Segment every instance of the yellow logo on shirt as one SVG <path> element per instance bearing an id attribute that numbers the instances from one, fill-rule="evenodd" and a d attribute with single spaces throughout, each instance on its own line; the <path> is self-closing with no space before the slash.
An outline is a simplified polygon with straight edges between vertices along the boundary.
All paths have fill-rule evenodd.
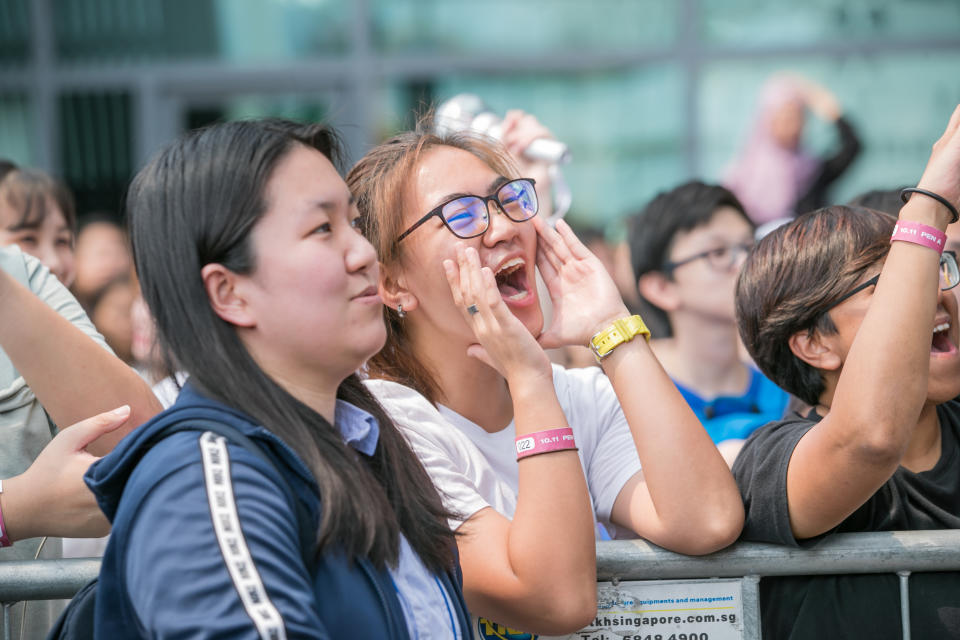
<path id="1" fill-rule="evenodd" d="M 478 635 L 481 640 L 537 640 L 537 635 L 514 629 L 507 628 L 503 625 L 490 621 L 484 618 L 477 618 L 477 629 Z"/>

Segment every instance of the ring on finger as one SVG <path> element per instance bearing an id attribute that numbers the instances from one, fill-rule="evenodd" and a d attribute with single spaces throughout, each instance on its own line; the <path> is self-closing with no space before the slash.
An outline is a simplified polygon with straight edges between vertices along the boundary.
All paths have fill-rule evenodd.
<path id="1" fill-rule="evenodd" d="M 476 314 L 480 311 L 479 310 L 476 304 L 470 304 L 466 309 L 467 311 L 471 316 Z"/>

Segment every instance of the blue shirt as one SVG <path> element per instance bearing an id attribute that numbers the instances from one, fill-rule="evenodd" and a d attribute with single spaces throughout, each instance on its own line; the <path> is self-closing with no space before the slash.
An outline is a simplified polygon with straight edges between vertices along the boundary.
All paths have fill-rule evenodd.
<path id="1" fill-rule="evenodd" d="M 781 389 L 756 369 L 750 368 L 750 382 L 747 390 L 742 396 L 721 396 L 708 401 L 699 396 L 692 390 L 674 381 L 677 387 L 715 444 L 731 439 L 745 439 L 755 430 L 766 423 L 781 419 L 789 401 L 789 394 Z"/>
<path id="2" fill-rule="evenodd" d="M 450 596 L 442 586 L 437 577 L 426 568 L 405 537 L 401 534 L 398 566 L 389 570 L 402 606 L 410 636 L 414 640 L 461 638 Z M 375 452 L 379 436 L 379 425 L 371 414 L 345 401 L 337 400 L 334 421 L 346 444 L 369 457 Z"/>
<path id="3" fill-rule="evenodd" d="M 410 625 L 390 571 L 376 567 L 366 555 L 351 557 L 331 545 L 311 561 L 305 559 L 300 527 L 307 516 L 320 523 L 322 505 L 313 474 L 300 457 L 281 439 L 248 416 L 199 393 L 188 380 L 174 406 L 130 433 L 112 452 L 92 465 L 84 478 L 113 527 L 103 560 L 95 608 L 96 638 L 195 637 L 258 640 L 276 632 L 291 639 L 348 638 L 379 640 L 385 637 L 411 640 Z M 471 624 L 460 588 L 462 578 L 457 565 L 436 574 L 451 598 L 459 630 L 467 634 Z M 266 459 L 245 447 L 203 430 L 208 421 L 230 426 L 254 442 Z M 171 426 L 182 429 L 156 442 L 155 438 Z M 444 638 L 450 637 L 450 625 L 438 626 Z M 416 629 L 421 638 L 432 630 Z"/>

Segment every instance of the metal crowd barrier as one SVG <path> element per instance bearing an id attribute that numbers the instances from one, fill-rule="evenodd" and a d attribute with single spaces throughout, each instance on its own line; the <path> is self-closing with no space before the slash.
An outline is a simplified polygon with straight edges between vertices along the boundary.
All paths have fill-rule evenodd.
<path id="1" fill-rule="evenodd" d="M 636 580 L 700 580 L 734 578 L 741 579 L 743 616 L 740 637 L 744 640 L 761 640 L 758 581 L 765 576 L 893 573 L 900 576 L 902 639 L 910 640 L 909 617 L 909 577 L 912 572 L 960 571 L 960 530 L 919 531 L 837 534 L 810 549 L 797 549 L 767 544 L 741 543 L 707 556 L 693 557 L 670 552 L 642 540 L 602 542 L 597 543 L 598 582 L 615 584 Z M 3 606 L 3 640 L 10 640 L 9 607 L 18 601 L 68 598 L 98 574 L 100 562 L 94 558 L 0 563 L 0 602 Z"/>

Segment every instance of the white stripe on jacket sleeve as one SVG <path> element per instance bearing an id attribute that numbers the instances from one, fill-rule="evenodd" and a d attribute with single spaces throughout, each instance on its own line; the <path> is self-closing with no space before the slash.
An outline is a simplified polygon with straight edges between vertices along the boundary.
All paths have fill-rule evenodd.
<path id="1" fill-rule="evenodd" d="M 232 485 L 228 452 L 225 438 L 206 431 L 200 438 L 200 445 L 206 489 L 214 530 L 225 564 L 246 611 L 256 626 L 261 640 L 286 640 L 285 626 L 279 612 L 269 598 L 250 554 L 240 526 Z"/>

